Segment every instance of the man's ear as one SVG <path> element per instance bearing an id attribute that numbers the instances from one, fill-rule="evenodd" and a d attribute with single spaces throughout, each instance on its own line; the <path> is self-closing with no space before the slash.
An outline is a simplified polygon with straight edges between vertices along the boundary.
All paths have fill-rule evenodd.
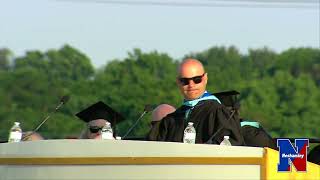
<path id="1" fill-rule="evenodd" d="M 207 84 L 208 76 L 207 78 L 207 74 L 206 72 L 203 78 L 205 79 L 202 79 L 206 82 L 204 83 Z"/>

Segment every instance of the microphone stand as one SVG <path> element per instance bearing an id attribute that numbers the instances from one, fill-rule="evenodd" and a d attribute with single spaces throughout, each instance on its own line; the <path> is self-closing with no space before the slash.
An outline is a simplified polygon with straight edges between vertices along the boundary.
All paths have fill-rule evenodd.
<path id="1" fill-rule="evenodd" d="M 144 110 L 144 111 L 133 125 L 132 127 L 131 125 L 131 127 L 127 132 L 122 138 L 123 139 L 129 134 L 138 123 L 141 118 L 142 120 L 142 117 L 149 111 Z"/>
<path id="2" fill-rule="evenodd" d="M 56 113 L 54 112 L 58 112 L 57 111 L 64 103 L 65 102 L 60 102 L 58 106 L 57 106 L 53 112 L 51 112 L 39 125 L 31 132 L 35 132 L 48 120 L 51 116 L 51 114 Z"/>
<path id="3" fill-rule="evenodd" d="M 25 140 L 36 132 L 46 121 L 50 118 L 52 114 L 58 111 L 59 108 L 60 110 L 60 107 L 68 101 L 69 97 L 70 96 L 63 96 L 60 102 L 56 107 L 54 111 L 50 113 L 49 114 L 34 130 L 30 133 L 25 136 L 21 139 L 22 141 Z"/>
<path id="4" fill-rule="evenodd" d="M 220 134 L 220 132 L 224 127 L 223 126 L 219 128 L 209 139 L 205 144 L 212 144 L 214 139 L 216 136 L 216 134 L 217 136 L 219 132 Z M 233 116 L 235 112 L 236 111 L 232 111 L 232 112 L 227 121 L 229 121 Z"/>

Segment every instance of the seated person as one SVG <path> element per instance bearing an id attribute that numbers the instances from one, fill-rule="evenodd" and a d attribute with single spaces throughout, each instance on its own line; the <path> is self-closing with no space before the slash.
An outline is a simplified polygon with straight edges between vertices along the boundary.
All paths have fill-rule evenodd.
<path id="1" fill-rule="evenodd" d="M 176 108 L 168 104 L 161 104 L 157 106 L 152 112 L 151 119 L 152 117 L 150 124 L 151 124 L 151 128 L 148 136 L 150 136 L 154 137 L 156 135 L 151 133 L 157 133 L 158 132 L 157 128 L 159 128 L 160 121 L 166 116 L 171 113 L 173 113 L 176 109 Z"/>
<path id="2" fill-rule="evenodd" d="M 114 136 L 116 136 L 116 126 L 120 121 L 124 120 L 123 116 L 101 101 L 98 102 L 88 107 L 75 115 L 86 123 L 85 127 L 80 136 L 79 139 L 101 139 L 101 131 L 104 126 L 105 126 L 106 122 L 110 122 L 111 124 L 112 129 L 113 127 Z"/>
<path id="3" fill-rule="evenodd" d="M 242 135 L 243 135 L 246 146 L 263 147 L 267 147 L 278 150 L 277 149 L 277 147 L 271 136 L 267 133 L 259 123 L 254 121 L 250 121 L 239 117 L 240 115 L 240 104 L 238 100 L 237 99 L 237 95 L 241 94 L 240 93 L 236 91 L 228 91 L 224 92 L 214 93 L 215 96 L 218 97 L 220 101 L 232 111 L 235 117 L 236 116 L 240 119 L 241 131 Z"/>
<path id="4" fill-rule="evenodd" d="M 221 144 L 224 136 L 229 136 L 232 145 L 244 145 L 244 141 L 240 129 L 240 123 L 231 116 L 231 112 L 224 106 L 220 102 L 215 96 L 206 91 L 206 88 L 208 77 L 201 62 L 195 59 L 185 59 L 179 66 L 177 69 L 177 77 L 176 82 L 184 99 L 182 106 L 178 108 L 175 112 L 169 114 L 160 121 L 159 128 L 154 129 L 159 132 L 155 132 L 149 133 L 153 136 L 148 137 L 149 140 L 178 142 L 183 142 L 184 131 L 188 123 L 189 122 L 193 122 L 196 130 L 196 136 L 195 143 Z"/>
<path id="5" fill-rule="evenodd" d="M 31 131 L 26 131 L 28 132 L 23 132 L 22 135 L 22 139 L 20 140 L 25 141 L 33 141 L 40 140 L 44 140 L 44 139 L 39 133 Z"/>

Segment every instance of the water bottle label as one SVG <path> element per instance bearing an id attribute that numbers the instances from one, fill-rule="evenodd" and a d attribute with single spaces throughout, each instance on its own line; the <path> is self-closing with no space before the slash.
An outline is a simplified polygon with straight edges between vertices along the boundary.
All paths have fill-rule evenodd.
<path id="1" fill-rule="evenodd" d="M 14 132 L 11 132 L 9 136 L 9 140 L 11 140 L 13 142 L 20 142 L 20 141 L 22 137 L 22 133 L 18 131 Z"/>
<path id="2" fill-rule="evenodd" d="M 102 139 L 113 139 L 113 134 L 111 133 L 102 133 Z"/>
<path id="3" fill-rule="evenodd" d="M 187 139 L 195 139 L 196 135 L 196 133 L 186 133 L 184 138 Z"/>

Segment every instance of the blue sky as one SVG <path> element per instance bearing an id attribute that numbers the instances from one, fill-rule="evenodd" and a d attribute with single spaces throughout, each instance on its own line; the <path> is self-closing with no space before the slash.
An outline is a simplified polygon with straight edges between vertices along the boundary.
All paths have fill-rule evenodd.
<path id="1" fill-rule="evenodd" d="M 23 55 L 28 50 L 38 50 L 45 51 L 49 49 L 57 49 L 65 44 L 69 44 L 84 53 L 91 59 L 94 66 L 98 67 L 113 59 L 122 59 L 134 48 L 139 48 L 146 52 L 154 50 L 167 53 L 174 58 L 178 59 L 191 52 L 197 52 L 205 50 L 213 46 L 225 46 L 234 45 L 239 48 L 242 53 L 247 53 L 248 48 L 259 48 L 266 46 L 278 52 L 282 51 L 291 47 L 313 47 L 320 48 L 320 8 L 319 3 L 313 3 L 314 8 L 249 8 L 233 6 L 225 7 L 212 6 L 208 7 L 137 5 L 131 5 L 107 3 L 100 3 L 104 0 L 87 2 L 55 0 L 32 0 L 24 1 L 12 0 L 1 2 L 0 9 L 0 48 L 9 48 L 17 56 Z M 188 0 L 191 2 L 201 2 L 201 0 L 197 1 Z M 181 0 L 176 0 L 173 2 L 184 2 Z M 213 3 L 209 0 L 205 3 Z"/>

